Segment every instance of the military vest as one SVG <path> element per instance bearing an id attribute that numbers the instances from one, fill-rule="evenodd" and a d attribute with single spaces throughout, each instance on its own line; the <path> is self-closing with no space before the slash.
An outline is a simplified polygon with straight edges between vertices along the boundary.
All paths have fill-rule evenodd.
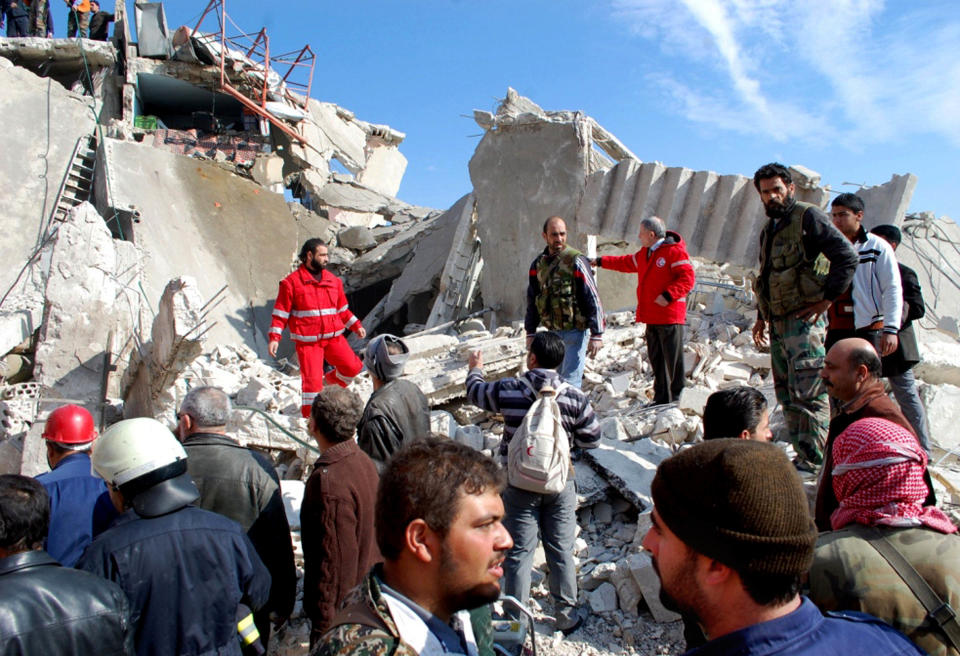
<path id="1" fill-rule="evenodd" d="M 782 317 L 811 304 L 822 301 L 824 281 L 829 270 L 829 262 L 822 253 L 811 259 L 807 258 L 803 245 L 802 221 L 804 212 L 815 205 L 797 201 L 783 227 L 772 234 L 769 253 L 762 246 L 760 255 L 761 287 L 759 291 L 766 298 L 771 317 Z M 764 228 L 764 236 L 761 243 L 766 244 L 768 233 L 774 229 L 772 221 Z"/>
<path id="2" fill-rule="evenodd" d="M 552 258 L 540 257 L 536 269 L 540 292 L 536 299 L 536 305 L 540 318 L 541 324 L 550 330 L 586 330 L 589 324 L 588 319 L 583 315 L 577 302 L 575 273 L 576 269 L 576 257 L 582 254 L 575 249 L 568 247 Z"/>

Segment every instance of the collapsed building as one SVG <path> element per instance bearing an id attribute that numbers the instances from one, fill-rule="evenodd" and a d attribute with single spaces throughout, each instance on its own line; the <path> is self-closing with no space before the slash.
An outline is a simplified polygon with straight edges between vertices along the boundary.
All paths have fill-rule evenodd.
<path id="1" fill-rule="evenodd" d="M 541 222 L 551 214 L 566 217 L 570 243 L 594 255 L 634 252 L 640 219 L 656 214 L 686 238 L 699 280 L 690 298 L 685 359 L 690 384 L 675 407 L 644 409 L 652 378 L 640 327 L 632 323 L 633 286 L 601 271 L 597 283 L 610 320 L 602 352 L 588 363 L 583 385 L 603 421 L 604 442 L 576 467 L 584 535 L 578 542 L 583 587 L 595 611 L 627 613 L 618 626 L 629 629 L 641 599 L 658 620 L 674 617 L 655 600 L 656 577 L 638 549 L 655 466 L 679 444 L 699 439 L 701 410 L 710 392 L 734 384 L 754 384 L 772 397 L 769 355 L 754 348 L 748 328 L 753 322 L 752 275 L 764 213 L 750 178 L 643 161 L 598 122 L 582 112 L 545 110 L 510 88 L 495 113 L 473 112 L 485 133 L 468 165 L 472 187 L 448 209 L 423 208 L 396 198 L 406 166 L 402 131 L 360 119 L 347 109 L 311 97 L 314 56 L 308 45 L 288 55 L 270 55 L 267 31 L 228 38 L 223 0 L 213 0 L 196 25 L 169 29 L 160 3 L 137 3 L 132 15 L 118 2 L 114 40 L 0 39 L 0 106 L 9 127 L 8 156 L 0 165 L 6 238 L 0 248 L 8 265 L 0 275 L 0 354 L 4 355 L 0 401 L 4 415 L 0 470 L 35 475 L 46 468 L 40 435 L 47 412 L 67 401 L 87 406 L 103 427 L 119 417 L 154 416 L 172 425 L 179 401 L 194 384 L 220 385 L 236 403 L 228 430 L 243 443 L 272 453 L 292 491 L 314 457 L 299 412 L 299 379 L 290 345 L 276 362 L 267 356 L 267 332 L 278 281 L 290 271 L 302 242 L 315 235 L 330 243 L 331 266 L 343 277 L 350 304 L 371 335 L 386 331 L 407 335 L 413 354 L 405 374 L 428 396 L 434 431 L 492 453 L 502 430 L 501 422 L 464 402 L 468 352 L 480 349 L 490 378 L 516 373 L 522 365 L 526 267 L 541 248 Z M 939 457 L 960 447 L 949 427 L 960 419 L 960 276 L 946 256 L 960 244 L 960 230 L 948 219 L 906 214 L 917 178 L 908 173 L 859 191 L 870 209 L 867 224 L 897 223 L 906 235 L 897 256 L 919 272 L 929 311 L 920 328 L 925 361 L 916 368 Z M 794 165 L 799 198 L 825 206 L 831 194 L 814 171 Z M 936 476 L 942 498 L 960 504 L 960 478 L 945 465 Z M 365 397 L 372 387 L 363 375 L 354 386 Z"/>

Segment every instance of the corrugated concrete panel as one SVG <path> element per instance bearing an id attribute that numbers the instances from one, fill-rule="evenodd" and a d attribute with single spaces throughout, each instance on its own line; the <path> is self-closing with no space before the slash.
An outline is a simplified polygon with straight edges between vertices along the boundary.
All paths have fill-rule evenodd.
<path id="1" fill-rule="evenodd" d="M 266 355 L 266 334 L 279 280 L 289 273 L 291 264 L 303 241 L 313 235 L 300 233 L 282 195 L 273 193 L 210 162 L 197 160 L 137 143 L 106 139 L 100 150 L 109 181 L 97 200 L 102 215 L 112 216 L 112 206 L 127 213 L 137 211 L 139 220 L 128 224 L 125 238 L 134 242 L 144 253 L 144 287 L 149 304 L 155 309 L 169 280 L 185 275 L 195 277 L 205 300 L 227 284 L 223 302 L 212 309 L 209 321 L 217 321 L 208 335 L 213 342 L 243 342 L 262 355 Z"/>

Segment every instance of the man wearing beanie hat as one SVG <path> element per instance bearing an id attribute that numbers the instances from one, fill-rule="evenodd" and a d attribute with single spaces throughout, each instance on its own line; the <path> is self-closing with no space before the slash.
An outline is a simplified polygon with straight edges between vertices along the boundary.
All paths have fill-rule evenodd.
<path id="1" fill-rule="evenodd" d="M 922 653 L 898 632 L 870 615 L 850 612 L 822 614 L 812 602 L 799 594 L 801 578 L 811 565 L 817 533 L 809 513 L 805 494 L 794 468 L 777 445 L 747 440 L 721 439 L 704 442 L 681 452 L 660 464 L 652 485 L 653 525 L 642 544 L 650 553 L 662 584 L 661 599 L 667 606 L 696 618 L 710 641 L 687 653 L 700 655 L 841 654 L 845 656 Z"/>
<path id="2" fill-rule="evenodd" d="M 375 337 L 368 343 L 364 356 L 364 361 L 373 383 L 374 390 L 365 408 L 357 429 L 357 441 L 361 449 L 369 455 L 381 473 L 390 456 L 398 450 L 405 441 L 426 437 L 429 433 L 429 404 L 421 390 L 412 382 L 400 379 L 410 352 L 405 343 L 396 336 L 386 334 Z"/>

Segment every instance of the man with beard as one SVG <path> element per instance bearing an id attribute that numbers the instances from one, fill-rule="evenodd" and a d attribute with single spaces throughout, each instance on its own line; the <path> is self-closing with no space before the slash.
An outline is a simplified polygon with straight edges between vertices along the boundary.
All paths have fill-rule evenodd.
<path id="1" fill-rule="evenodd" d="M 565 355 L 559 370 L 560 378 L 567 383 L 580 389 L 586 356 L 594 357 L 602 346 L 602 335 L 605 328 L 604 312 L 589 261 L 581 252 L 567 245 L 567 228 L 563 219 L 553 215 L 544 222 L 542 236 L 547 245 L 531 264 L 528 277 L 527 306 L 525 317 L 526 344 L 529 349 L 539 325 L 558 334 L 565 344 Z"/>
<path id="2" fill-rule="evenodd" d="M 505 484 L 503 471 L 488 456 L 450 440 L 430 438 L 407 444 L 390 459 L 381 478 L 377 495 L 375 520 L 377 543 L 385 561 L 375 566 L 365 580 L 351 592 L 314 654 L 321 656 L 367 656 L 374 653 L 410 656 L 417 654 L 476 654 L 491 645 L 479 645 L 468 612 L 495 601 L 499 597 L 503 563 L 513 541 L 502 523 L 504 508 L 499 495 Z"/>
<path id="3" fill-rule="evenodd" d="M 822 463 L 822 451 L 829 420 L 827 396 L 818 376 L 824 358 L 825 314 L 831 303 L 847 289 L 853 277 L 858 260 L 855 250 L 826 214 L 816 206 L 795 200 L 795 189 L 790 172 L 782 164 L 772 163 L 758 169 L 753 179 L 770 220 L 761 232 L 759 273 L 754 284 L 758 308 L 758 317 L 753 329 L 753 338 L 758 347 L 766 346 L 768 326 L 772 368 L 777 399 L 781 405 L 791 440 L 798 454 L 796 463 L 799 468 L 811 470 Z"/>
<path id="4" fill-rule="evenodd" d="M 325 383 L 347 387 L 364 366 L 347 343 L 344 333 L 349 328 L 361 338 L 367 336 L 364 327 L 349 309 L 341 280 L 325 269 L 329 259 L 327 246 L 321 239 L 313 238 L 305 242 L 299 254 L 301 266 L 280 282 L 278 294 L 272 313 L 273 317 L 269 335 L 269 354 L 276 357 L 281 335 L 285 326 L 290 322 L 290 337 L 294 341 L 301 371 L 302 389 L 301 415 L 305 418 L 310 417 L 311 403 Z M 324 359 L 334 368 L 324 377 Z"/>
<path id="5" fill-rule="evenodd" d="M 707 440 L 660 463 L 652 485 L 653 525 L 643 540 L 643 547 L 650 552 L 661 583 L 661 599 L 667 606 L 695 618 L 709 641 L 687 654 L 755 656 L 778 654 L 842 654 L 846 656 L 923 653 L 898 632 L 870 615 L 850 611 L 822 614 L 812 602 L 799 594 L 801 579 L 811 566 L 817 536 L 800 479 L 780 448 L 769 443 L 736 439 Z"/>

